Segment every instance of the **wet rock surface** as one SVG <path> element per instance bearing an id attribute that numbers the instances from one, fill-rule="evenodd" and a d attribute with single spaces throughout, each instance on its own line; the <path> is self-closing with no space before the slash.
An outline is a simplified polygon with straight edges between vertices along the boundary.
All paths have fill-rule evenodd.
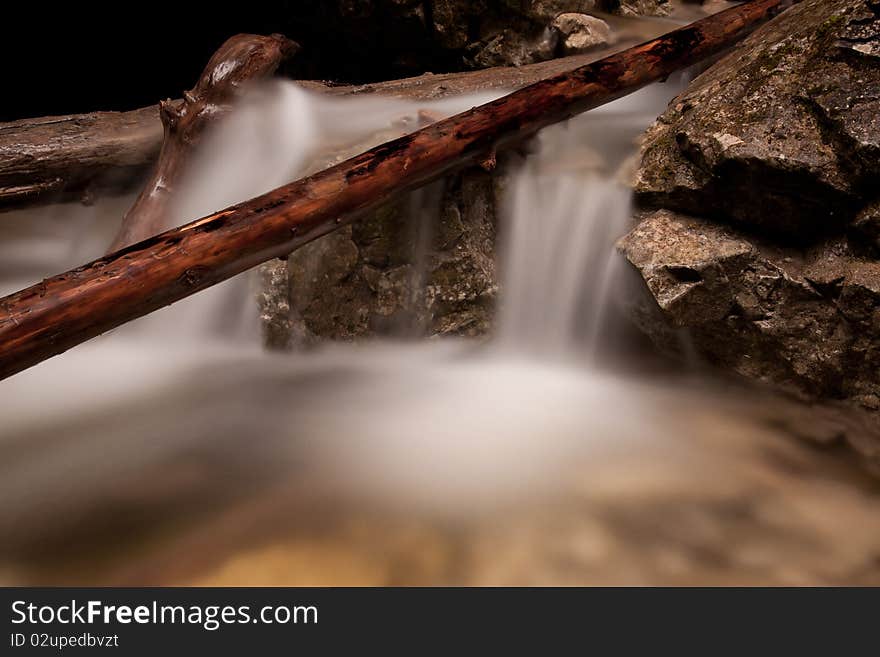
<path id="1" fill-rule="evenodd" d="M 365 219 L 326 236 L 294 252 L 286 263 L 276 261 L 264 266 L 261 272 L 271 288 L 262 294 L 264 336 L 268 347 L 281 349 L 312 344 L 322 339 L 351 340 L 365 336 L 484 335 L 489 329 L 497 288 L 494 256 L 496 203 L 498 179 L 479 169 L 469 170 L 384 207 Z M 280 269 L 289 271 L 289 277 L 277 273 Z M 277 302 L 278 298 L 289 300 L 287 304 Z"/>
<path id="2" fill-rule="evenodd" d="M 876 460 L 880 449 L 880 274 L 879 143 L 880 135 L 880 2 L 869 0 L 807 0 L 757 31 L 731 54 L 696 79 L 647 133 L 635 185 L 643 210 L 636 218 L 636 226 L 618 245 L 644 282 L 649 294 L 630 302 L 631 317 L 664 350 L 680 353 L 689 349 L 712 364 L 815 400 L 840 400 L 859 409 L 867 426 L 843 431 L 862 453 Z"/>
<path id="3" fill-rule="evenodd" d="M 806 1 L 761 29 L 734 52 L 694 81 L 690 88 L 676 100 L 648 134 L 635 190 L 643 203 L 706 215 L 777 235 L 780 241 L 808 243 L 818 235 L 836 233 L 852 221 L 880 175 L 877 140 L 880 135 L 880 60 L 863 52 L 872 41 L 862 42 L 852 35 L 870 32 L 877 23 L 878 4 L 857 0 Z"/>
<path id="4" fill-rule="evenodd" d="M 621 248 L 647 284 L 653 304 L 663 316 L 659 325 L 647 306 L 637 313 L 641 325 L 668 349 L 675 349 L 674 329 L 687 328 L 697 350 L 714 362 L 761 381 L 786 384 L 814 397 L 853 398 L 870 407 L 878 407 L 880 356 L 880 262 L 854 257 L 844 240 L 834 240 L 806 250 L 781 247 L 706 220 L 662 210 L 642 214 L 635 229 L 621 241 Z"/>

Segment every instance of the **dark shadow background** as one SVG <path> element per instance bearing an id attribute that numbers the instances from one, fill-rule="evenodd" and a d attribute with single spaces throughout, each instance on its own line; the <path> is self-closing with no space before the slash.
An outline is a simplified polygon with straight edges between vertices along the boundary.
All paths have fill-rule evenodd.
<path id="1" fill-rule="evenodd" d="M 282 73 L 294 78 L 360 82 L 419 74 L 429 69 L 436 72 L 460 68 L 459 58 L 438 48 L 425 26 L 388 13 L 384 5 L 366 0 L 284 0 L 270 3 L 215 3 L 153 2 L 144 4 L 28 3 L 4 3 L 4 16 L 0 17 L 0 67 L 3 90 L 0 102 L 0 120 L 104 110 L 128 110 L 152 104 L 165 97 L 179 98 L 183 90 L 191 87 L 212 53 L 228 37 L 238 32 L 282 33 L 299 42 L 305 48 Z"/>

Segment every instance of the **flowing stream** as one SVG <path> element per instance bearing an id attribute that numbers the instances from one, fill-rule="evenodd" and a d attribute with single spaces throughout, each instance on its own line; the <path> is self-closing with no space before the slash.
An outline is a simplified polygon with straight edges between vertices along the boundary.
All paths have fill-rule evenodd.
<path id="1" fill-rule="evenodd" d="M 679 371 L 632 367 L 642 356 L 622 353 L 607 340 L 621 329 L 613 309 L 624 269 L 612 246 L 631 218 L 630 192 L 622 183 L 635 151 L 635 140 L 681 87 L 671 80 L 544 131 L 508 187 L 500 220 L 501 289 L 496 330 L 487 344 L 463 340 L 378 340 L 283 354 L 262 351 L 253 275 L 244 275 L 71 350 L 0 384 L 0 577 L 7 582 L 171 583 L 673 583 L 824 582 L 863 576 L 879 546 L 876 489 L 847 473 L 834 456 L 813 453 L 768 424 L 760 402 Z M 449 115 L 490 99 L 478 95 L 419 104 L 383 99 L 330 99 L 282 82 L 257 90 L 208 142 L 178 198 L 174 216 L 180 223 L 258 194 L 323 166 L 337 157 L 412 130 L 425 118 Z M 92 207 L 66 206 L 7 214 L 0 229 L 0 286 L 4 294 L 100 254 L 130 199 L 107 199 Z"/>

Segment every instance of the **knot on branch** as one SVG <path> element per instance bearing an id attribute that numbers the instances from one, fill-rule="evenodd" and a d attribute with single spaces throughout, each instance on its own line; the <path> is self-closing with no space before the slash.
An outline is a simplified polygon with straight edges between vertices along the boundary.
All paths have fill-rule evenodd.
<path id="1" fill-rule="evenodd" d="M 160 118 L 167 131 L 174 131 L 180 123 L 184 113 L 180 104 L 170 99 L 167 99 L 159 102 L 159 112 Z"/>

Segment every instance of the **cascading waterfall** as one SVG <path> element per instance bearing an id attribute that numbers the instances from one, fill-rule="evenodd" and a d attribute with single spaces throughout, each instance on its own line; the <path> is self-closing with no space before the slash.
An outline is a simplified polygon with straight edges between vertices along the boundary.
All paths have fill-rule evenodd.
<path id="1" fill-rule="evenodd" d="M 0 528 L 13 545 L 39 540 L 40 528 L 64 523 L 136 486 L 144 500 L 171 495 L 175 503 L 217 494 L 234 496 L 290 479 L 307 481 L 311 495 L 459 516 L 555 494 L 579 463 L 578 477 L 599 482 L 619 462 L 631 473 L 648 465 L 701 462 L 710 456 L 688 447 L 700 432 L 718 435 L 717 421 L 707 433 L 705 402 L 692 391 L 688 394 L 591 364 L 602 343 L 619 261 L 612 244 L 625 229 L 631 213 L 630 192 L 623 183 L 635 152 L 635 139 L 677 90 L 675 83 L 657 85 L 541 133 L 507 187 L 500 220 L 501 295 L 496 334 L 488 346 L 457 340 L 324 345 L 320 350 L 279 354 L 260 351 L 254 290 L 246 274 L 119 329 L 0 383 L 4 421 L 0 429 Z M 425 116 L 447 116 L 489 99 L 477 96 L 421 104 L 379 99 L 336 99 L 314 96 L 286 82 L 257 90 L 207 143 L 177 199 L 174 220 L 180 222 L 242 200 L 418 127 Z M 44 249 L 32 250 L 31 271 L 38 278 L 102 252 L 126 203 L 117 201 L 93 208 L 59 208 L 10 218 L 5 224 L 43 233 Z M 436 185 L 412 195 L 414 243 L 426 245 L 438 192 Z M 196 479 L 174 478 L 183 462 L 208 469 Z M 75 253 L 63 251 L 70 234 L 46 238 L 60 227 L 82 237 Z M 413 282 L 422 280 L 424 249 L 416 246 Z M 4 249 L 16 249 L 14 236 L 0 243 Z M 4 280 L 8 291 L 28 281 Z M 705 462 L 700 472 L 719 472 Z"/>
<path id="2" fill-rule="evenodd" d="M 638 137 L 679 88 L 668 81 L 541 132 L 509 176 L 499 218 L 500 295 L 495 332 L 488 344 L 464 340 L 376 340 L 357 345 L 324 343 L 319 349 L 281 354 L 262 351 L 253 277 L 242 275 L 49 360 L 0 383 L 0 583 L 14 583 L 23 566 L 38 569 L 47 544 L 62 567 L 68 543 L 99 541 L 127 561 L 126 546 L 144 546 L 184 527 L 191 546 L 168 552 L 199 561 L 202 548 L 224 555 L 224 545 L 254 544 L 300 530 L 303 517 L 379 511 L 382 519 L 405 517 L 452 527 L 492 528 L 495 518 L 537 506 L 550 519 L 556 504 L 583 504 L 566 527 L 582 533 L 576 547 L 601 544 L 608 523 L 645 530 L 661 513 L 683 539 L 701 546 L 717 534 L 713 505 L 747 505 L 755 489 L 786 522 L 808 506 L 836 516 L 846 507 L 853 528 L 868 526 L 877 509 L 847 492 L 803 485 L 795 469 L 766 466 L 769 458 L 802 465 L 805 455 L 780 446 L 779 434 L 767 428 L 766 417 L 779 418 L 779 406 L 764 412 L 751 396 L 719 395 L 632 368 L 605 338 L 617 334 L 611 301 L 623 295 L 617 287 L 622 264 L 612 245 L 626 229 L 632 211 L 628 179 Z M 376 98 L 336 99 L 312 95 L 287 82 L 256 89 L 206 143 L 176 199 L 173 221 L 180 224 L 309 173 L 437 119 L 490 99 L 481 95 L 420 104 Z M 130 199 L 104 199 L 93 207 L 61 206 L 11 214 L 0 223 L 0 292 L 7 293 L 103 253 Z M 410 195 L 411 293 L 423 294 L 428 251 L 438 218 L 442 181 Z M 762 519 L 751 530 L 772 553 L 784 531 Z M 613 554 L 652 555 L 629 538 Z M 871 532 L 846 531 L 865 551 Z M 404 325 L 397 337 L 411 338 L 425 327 Z M 823 523 L 805 523 L 801 530 L 821 537 Z M 144 582 L 144 576 L 128 573 L 111 582 Z M 827 563 L 827 544 L 819 542 L 818 563 Z M 169 582 L 164 571 L 147 582 Z"/>
<path id="3" fill-rule="evenodd" d="M 627 285 L 636 275 L 614 248 L 635 213 L 630 187 L 639 137 L 689 80 L 686 73 L 549 128 L 500 158 L 492 190 L 480 171 L 425 186 L 367 224 L 306 247 L 293 258 L 290 280 L 278 274 L 270 291 L 258 278 L 283 269 L 275 261 L 112 331 L 1 382 L 0 391 L 0 585 L 131 585 L 586 584 L 713 585 L 870 583 L 877 574 L 879 496 L 835 450 L 804 448 L 801 437 L 834 445 L 862 420 L 825 405 L 808 405 L 697 369 L 695 346 L 681 329 L 681 361 L 661 359 L 618 312 L 637 291 Z M 260 194 L 498 96 L 500 91 L 419 103 L 361 93 L 346 97 L 310 93 L 295 83 L 275 81 L 251 87 L 202 143 L 173 199 L 168 228 Z M 0 297 L 103 255 L 132 199 L 105 197 L 90 205 L 62 205 L 5 213 L 0 222 Z M 267 329 L 265 296 L 284 299 L 287 281 L 295 310 L 331 299 L 318 313 L 304 313 L 290 352 L 267 351 Z M 620 39 L 640 40 L 734 2 L 678 3 L 671 18 L 605 16 Z M 355 309 L 385 336 L 354 344 L 312 340 L 314 333 L 350 326 L 332 315 L 342 307 Z M 491 298 L 496 300 L 493 329 L 487 340 L 428 336 L 431 331 L 480 327 Z M 461 292 L 456 279 L 471 267 L 476 285 Z M 393 240 L 377 233 L 405 218 Z M 455 304 L 478 298 L 478 314 Z M 496 235 L 497 264 L 489 261 L 490 239 Z M 340 271 L 326 295 L 327 268 Z M 344 301 L 356 285 L 356 304 Z"/>
<path id="4" fill-rule="evenodd" d="M 536 350 L 564 356 L 580 345 L 595 345 L 613 277 L 613 242 L 621 233 L 630 217 L 629 191 L 617 183 L 594 174 L 584 177 L 571 174 L 542 174 L 531 163 L 517 176 L 505 213 L 510 233 L 504 277 L 504 299 L 499 326 L 500 338 L 508 348 Z"/>
<path id="5" fill-rule="evenodd" d="M 587 433 L 595 443 L 610 427 L 594 419 L 583 429 L 580 415 L 565 416 L 558 402 L 615 404 L 626 398 L 635 411 L 611 433 L 640 435 L 639 403 L 628 385 L 583 368 L 585 350 L 594 349 L 615 266 L 613 242 L 623 231 L 630 212 L 629 192 L 616 178 L 638 134 L 677 89 L 671 84 L 657 86 L 544 132 L 509 186 L 499 230 L 505 237 L 500 316 L 495 347 L 476 351 L 456 341 L 402 345 L 327 346 L 322 352 L 286 356 L 260 353 L 254 288 L 245 274 L 83 345 L 0 384 L 8 405 L 0 443 L 15 443 L 18 433 L 67 433 L 74 448 L 66 455 L 75 470 L 106 469 L 111 478 L 150 459 L 174 458 L 177 451 L 243 440 L 240 432 L 261 434 L 261 449 L 299 458 L 304 450 L 339 474 L 335 478 L 386 491 L 389 496 L 443 504 L 478 491 L 492 499 L 545 477 Z M 444 117 L 490 99 L 475 95 L 425 104 L 379 99 L 331 99 L 307 93 L 288 82 L 257 89 L 206 144 L 176 200 L 173 216 L 177 224 L 250 197 L 418 127 L 425 116 Z M 72 487 L 69 469 L 36 449 L 1 485 L 9 501 L 26 484 L 52 497 L 60 482 Z M 100 424 L 111 416 L 125 417 L 130 403 L 153 409 L 164 431 L 146 426 L 126 426 L 127 448 L 118 449 L 119 436 Z M 433 226 L 431 206 L 439 196 L 436 185 L 413 194 L 415 244 L 425 244 Z M 306 376 L 333 380 L 340 366 L 353 374 L 332 396 L 313 399 L 309 386 L 298 390 L 295 382 Z M 79 230 L 92 236 L 89 255 L 80 250 L 70 260 L 100 253 L 114 227 L 105 216 L 102 221 L 79 221 Z M 213 395 L 212 412 L 194 410 L 188 401 L 206 389 Z M 72 264 L 46 255 L 43 276 Z M 414 284 L 422 279 L 424 249 L 416 246 Z M 32 212 L 30 219 L 8 220 L 7 225 L 39 225 L 46 215 Z M 49 408 L 33 400 L 48 396 L 65 401 Z M 96 478 L 77 483 L 80 487 L 100 486 Z M 294 435 L 299 442 L 295 456 L 287 442 Z M 557 440 L 539 438 L 556 426 Z M 211 370 L 210 381 L 199 378 L 203 370 Z M 115 455 L 95 463 L 96 454 Z M 287 400 L 277 390 L 292 390 Z"/>

